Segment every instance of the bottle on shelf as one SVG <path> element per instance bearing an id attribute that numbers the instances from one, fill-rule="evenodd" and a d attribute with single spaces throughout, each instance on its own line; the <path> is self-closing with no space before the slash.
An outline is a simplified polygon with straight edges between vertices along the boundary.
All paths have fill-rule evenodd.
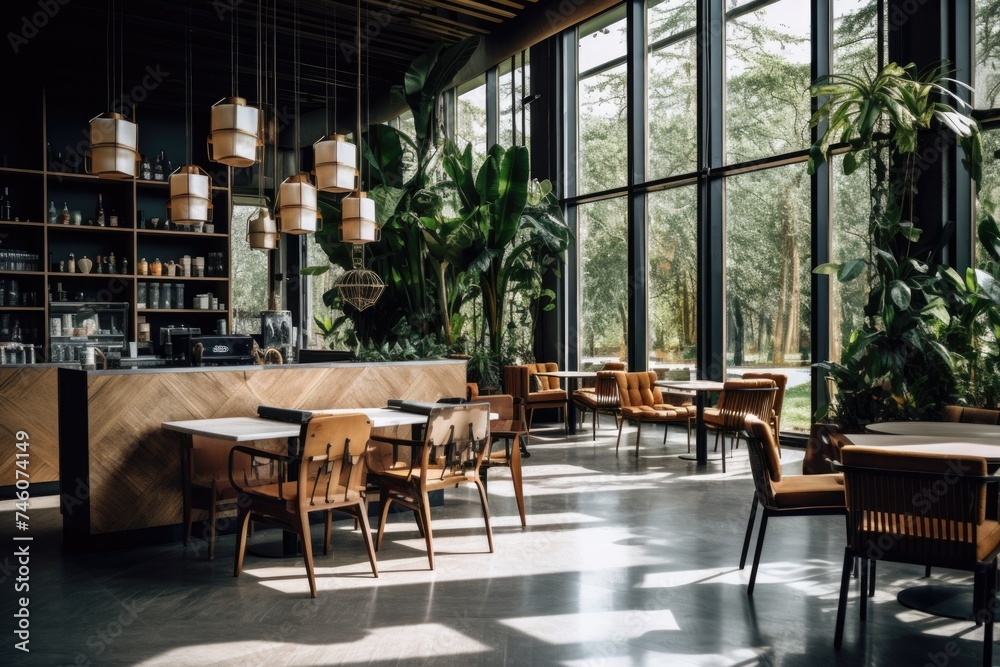
<path id="1" fill-rule="evenodd" d="M 102 259 L 102 255 L 96 255 L 96 273 L 100 274 L 104 273 L 103 268 Z"/>
<path id="2" fill-rule="evenodd" d="M 102 266 L 102 273 L 109 274 L 113 273 L 110 266 L 110 261 L 109 256 L 104 256 Z"/>
<path id="3" fill-rule="evenodd" d="M 146 223 L 143 210 L 137 210 L 137 229 L 146 229 Z"/>
<path id="4" fill-rule="evenodd" d="M 50 201 L 50 205 L 48 209 L 48 216 L 47 221 L 51 224 L 55 224 L 58 219 L 58 214 L 55 206 L 54 201 Z"/>
<path id="5" fill-rule="evenodd" d="M 152 180 L 153 174 L 152 166 L 146 155 L 141 156 L 140 169 L 140 178 L 144 180 Z"/>
<path id="6" fill-rule="evenodd" d="M 103 196 L 99 193 L 98 197 L 98 201 L 95 213 L 95 223 L 97 226 L 104 227 L 105 225 L 105 211 L 103 205 Z"/>
<path id="7" fill-rule="evenodd" d="M 70 224 L 70 212 L 68 206 L 65 201 L 60 215 L 59 223 L 67 225 Z"/>
<path id="8" fill-rule="evenodd" d="M 10 199 L 9 190 L 5 185 L 2 199 L 0 199 L 0 220 L 13 220 L 11 203 Z"/>
<path id="9" fill-rule="evenodd" d="M 18 343 L 22 342 L 22 331 L 21 326 L 19 320 L 15 320 L 13 328 L 12 337 L 12 342 Z"/>
<path id="10" fill-rule="evenodd" d="M 108 257 L 108 274 L 117 274 L 117 264 L 115 256 L 112 251 Z"/>
<path id="11" fill-rule="evenodd" d="M 121 271 L 123 275 L 128 275 L 129 273 L 128 261 L 126 257 L 122 261 L 122 271 Z"/>
<path id="12" fill-rule="evenodd" d="M 153 168 L 153 180 L 158 181 L 165 181 L 165 171 L 164 173 L 165 165 L 164 163 L 165 159 L 165 155 L 163 150 L 161 148 L 160 154 L 155 157 Z"/>

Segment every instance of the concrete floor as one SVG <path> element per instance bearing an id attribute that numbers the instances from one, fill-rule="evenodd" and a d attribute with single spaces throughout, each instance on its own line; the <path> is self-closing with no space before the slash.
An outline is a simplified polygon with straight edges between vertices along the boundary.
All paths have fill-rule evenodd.
<path id="1" fill-rule="evenodd" d="M 14 650 L 14 585 L 13 502 L 0 502 L 0 619 L 0 665 L 505 665 L 802 665 L 979 665 L 982 632 L 971 625 L 903 609 L 894 598 L 900 588 L 921 583 L 922 568 L 882 564 L 867 624 L 859 622 L 856 586 L 852 587 L 844 647 L 837 653 L 832 645 L 844 536 L 843 519 L 826 517 L 789 518 L 771 521 L 754 598 L 745 596 L 749 569 L 737 569 L 752 488 L 745 449 L 738 450 L 725 476 L 717 463 L 702 469 L 675 456 L 687 449 L 678 429 L 664 449 L 660 430 L 646 429 L 638 461 L 632 453 L 633 429 L 617 458 L 610 421 L 593 444 L 588 428 L 568 442 L 556 429 L 537 429 L 523 473 L 529 526 L 520 528 L 507 471 L 492 471 L 489 486 L 496 550 L 489 554 L 476 498 L 466 490 L 448 490 L 446 505 L 433 510 L 437 569 L 430 571 L 411 513 L 394 515 L 379 557 L 380 578 L 372 578 L 361 540 L 349 521 L 336 522 L 332 555 L 317 555 L 318 599 L 310 599 L 302 560 L 248 556 L 242 577 L 232 577 L 234 537 L 220 537 L 214 562 L 206 560 L 204 542 L 80 556 L 61 553 L 58 509 L 54 498 L 34 499 L 30 511 L 30 654 Z M 250 543 L 264 550 L 281 542 L 276 531 L 258 531 Z M 785 451 L 785 472 L 797 472 L 802 451 Z M 933 579 L 971 583 L 970 577 L 941 570 Z M 314 526 L 318 548 L 322 527 Z"/>

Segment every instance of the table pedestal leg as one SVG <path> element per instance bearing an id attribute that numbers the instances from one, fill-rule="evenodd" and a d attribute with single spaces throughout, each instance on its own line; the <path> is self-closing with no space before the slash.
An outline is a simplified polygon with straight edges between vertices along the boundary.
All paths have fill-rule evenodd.
<path id="1" fill-rule="evenodd" d="M 699 391 L 696 394 L 696 454 L 693 456 L 689 454 L 683 454 L 678 457 L 685 460 L 695 460 L 698 465 L 707 465 L 707 431 L 703 417 L 705 405 L 705 392 Z"/>

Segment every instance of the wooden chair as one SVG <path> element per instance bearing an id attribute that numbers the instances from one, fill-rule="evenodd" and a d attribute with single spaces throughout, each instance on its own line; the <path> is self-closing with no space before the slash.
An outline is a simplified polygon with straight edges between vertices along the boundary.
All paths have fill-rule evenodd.
<path id="1" fill-rule="evenodd" d="M 371 422 L 365 414 L 344 414 L 339 415 L 317 415 L 303 425 L 300 440 L 301 455 L 298 459 L 245 446 L 233 446 L 229 459 L 230 483 L 241 494 L 238 517 L 239 536 L 236 547 L 235 577 L 240 575 L 246 547 L 247 527 L 251 519 L 298 534 L 301 540 L 311 596 L 317 597 L 309 517 L 312 512 L 326 512 L 326 521 L 323 554 L 329 554 L 333 508 L 348 513 L 360 522 L 373 574 L 379 576 L 371 537 L 363 491 L 365 486 L 365 456 L 371 431 Z M 245 479 L 238 479 L 240 468 L 236 460 L 239 455 L 276 462 L 281 469 L 289 465 L 297 474 L 292 481 L 283 481 L 286 475 L 280 474 L 278 482 L 265 486 L 250 486 Z"/>
<path id="2" fill-rule="evenodd" d="M 599 422 L 599 414 L 610 414 L 615 417 L 616 425 L 618 427 L 621 404 L 619 395 L 618 382 L 613 371 L 602 371 L 597 372 L 595 387 L 576 391 L 572 400 L 582 416 L 587 412 L 592 413 L 592 438 L 596 441 L 596 427 Z"/>
<path id="3" fill-rule="evenodd" d="M 1000 523 L 995 500 L 1000 479 L 987 474 L 986 462 L 982 458 L 937 454 L 920 454 L 880 449 L 849 446 L 841 450 L 847 506 L 847 535 L 834 642 L 836 649 L 842 644 L 849 581 L 854 558 L 920 564 L 974 572 L 973 596 L 975 621 L 984 625 L 983 666 L 992 665 L 993 629 L 998 558 L 1000 551 Z M 865 621 L 867 613 L 867 567 L 861 567 L 861 620 Z"/>
<path id="4" fill-rule="evenodd" d="M 566 392 L 562 387 L 558 378 L 536 376 L 536 373 L 559 371 L 558 365 L 551 362 L 516 365 L 509 365 L 504 367 L 504 388 L 507 393 L 524 400 L 528 414 L 528 433 L 530 430 L 535 409 L 554 408 L 561 411 L 565 422 L 568 397 Z"/>
<path id="5" fill-rule="evenodd" d="M 195 435 L 191 435 L 183 446 L 181 454 L 184 533 L 183 543 L 186 547 L 190 542 L 193 524 L 193 510 L 208 511 L 207 529 L 208 535 L 208 559 L 214 559 L 217 520 L 219 512 L 236 511 L 238 491 L 230 484 L 228 470 L 230 451 L 236 442 Z M 241 463 L 248 466 L 240 471 L 239 475 L 257 485 L 262 483 L 258 468 L 250 468 L 248 459 L 240 459 Z"/>
<path id="6" fill-rule="evenodd" d="M 434 555 L 429 492 L 462 484 L 474 484 L 479 492 L 490 552 L 494 551 L 486 491 L 480 477 L 480 466 L 490 446 L 489 406 L 485 402 L 460 405 L 444 405 L 430 411 L 423 441 L 376 436 L 372 439 L 376 446 L 368 455 L 369 481 L 379 487 L 382 508 L 375 550 L 380 549 L 390 506 L 395 503 L 412 510 L 425 540 L 430 569 L 434 570 Z"/>
<path id="7" fill-rule="evenodd" d="M 621 408 L 621 418 L 616 448 L 617 454 L 625 421 L 637 423 L 635 453 L 638 457 L 642 423 L 663 423 L 665 428 L 671 423 L 686 425 L 689 415 L 694 412 L 695 407 L 676 406 L 664 403 L 660 388 L 654 386 L 657 377 L 655 372 L 627 372 L 615 371 L 614 374 L 617 382 Z"/>
<path id="8" fill-rule="evenodd" d="M 750 414 L 744 420 L 751 468 L 755 489 L 740 560 L 740 570 L 744 569 L 758 506 L 763 508 L 747 595 L 753 595 L 768 519 L 772 517 L 793 516 L 842 515 L 846 513 L 843 480 L 843 476 L 839 474 L 783 476 L 779 459 L 779 452 L 769 424 Z"/>
<path id="9" fill-rule="evenodd" d="M 943 409 L 942 416 L 942 420 L 948 422 L 959 422 L 995 425 L 1000 424 L 1000 410 L 994 409 L 969 407 L 953 405 L 946 405 Z"/>
<path id="10" fill-rule="evenodd" d="M 507 394 L 480 397 L 475 401 L 489 404 L 490 412 L 497 413 L 498 419 L 490 421 L 490 450 L 484 455 L 480 469 L 480 475 L 484 488 L 488 488 L 487 478 L 489 469 L 493 467 L 505 467 L 510 469 L 514 492 L 522 527 L 526 527 L 522 481 L 520 439 L 527 434 L 524 401 Z M 503 446 L 503 450 L 497 450 L 496 446 L 499 441 Z"/>
<path id="11" fill-rule="evenodd" d="M 704 420 L 707 427 L 716 431 L 716 449 L 722 435 L 722 456 L 723 472 L 726 472 L 725 434 L 730 434 L 733 441 L 731 451 L 735 448 L 745 429 L 745 420 L 748 415 L 754 415 L 763 419 L 770 419 L 775 391 L 775 384 L 772 380 L 758 379 L 756 380 L 734 380 L 726 381 L 717 407 L 704 410 Z"/>
<path id="12" fill-rule="evenodd" d="M 742 377 L 744 380 L 759 379 L 768 379 L 772 380 L 777 388 L 774 397 L 770 422 L 779 454 L 781 451 L 780 435 L 781 417 L 784 397 L 789 377 L 785 374 L 779 373 L 755 372 L 745 372 Z"/>

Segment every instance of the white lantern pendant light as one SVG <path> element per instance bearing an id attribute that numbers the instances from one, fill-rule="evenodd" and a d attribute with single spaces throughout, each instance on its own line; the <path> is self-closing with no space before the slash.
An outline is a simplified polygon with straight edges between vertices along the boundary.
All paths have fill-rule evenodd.
<path id="1" fill-rule="evenodd" d="M 169 199 L 167 205 L 168 218 L 176 225 L 187 226 L 199 223 L 211 222 L 213 218 L 213 209 L 211 201 L 211 178 L 201 167 L 191 164 L 193 115 L 192 100 L 193 95 L 191 42 L 189 36 L 185 44 L 185 144 L 187 165 L 180 167 L 169 176 Z M 190 28 L 190 14 L 187 20 Z"/>
<path id="2" fill-rule="evenodd" d="M 167 206 L 168 216 L 172 223 L 182 226 L 213 221 L 213 207 L 210 200 L 211 184 L 209 175 L 197 165 L 186 165 L 178 168 L 169 178 L 170 196 Z"/>
<path id="3" fill-rule="evenodd" d="M 90 120 L 90 148 L 86 153 L 86 171 L 102 178 L 122 180 L 135 178 L 139 158 L 137 150 L 137 126 L 120 113 L 108 112 Z"/>
<path id="4" fill-rule="evenodd" d="M 350 196 L 344 198 L 342 202 L 341 221 L 339 228 L 342 242 L 356 244 L 362 244 L 380 240 L 380 228 L 377 223 L 375 202 L 367 197 L 362 189 L 360 168 L 359 167 L 357 190 Z M 360 34 L 361 36 L 361 2 L 357 2 L 357 33 L 358 37 L 357 48 L 358 59 L 357 76 L 357 126 L 355 139 L 358 147 L 358 164 L 361 164 L 360 148 L 362 140 L 362 116 L 361 111 L 362 79 Z"/>
<path id="5" fill-rule="evenodd" d="M 334 193 L 344 193 L 354 191 L 357 174 L 356 146 L 346 140 L 344 135 L 337 133 L 330 135 L 330 98 L 334 97 L 333 118 L 336 125 L 337 113 L 336 109 L 337 69 L 335 65 L 333 87 L 334 95 L 330 94 L 330 83 L 327 79 L 326 109 L 325 114 L 327 126 L 325 136 L 313 144 L 316 186 L 319 191 Z M 330 73 L 328 47 L 324 46 L 325 72 Z M 324 20 L 324 44 L 328 46 L 327 25 Z M 334 24 L 337 23 L 337 5 L 333 4 Z"/>
<path id="6" fill-rule="evenodd" d="M 291 234 L 305 234 L 317 231 L 321 217 L 318 211 L 318 196 L 316 187 L 312 184 L 309 174 L 300 171 L 284 180 L 279 187 L 276 206 L 280 232 Z M 299 100 L 299 55 L 298 2 L 293 4 L 294 25 L 293 44 L 295 126 L 295 164 L 297 170 L 299 162 L 300 117 Z"/>
<path id="7" fill-rule="evenodd" d="M 316 181 L 317 189 L 324 192 L 339 193 L 350 192 L 354 190 L 357 177 L 356 147 L 346 139 L 344 135 L 336 134 L 324 138 L 313 144 Z"/>
<path id="8" fill-rule="evenodd" d="M 285 179 L 280 186 L 276 206 L 278 212 L 276 216 L 280 223 L 280 231 L 289 234 L 305 234 L 317 231 L 321 217 L 318 211 L 316 188 L 311 182 L 308 174 L 301 172 Z"/>
<path id="9" fill-rule="evenodd" d="M 260 110 L 248 105 L 246 99 L 239 96 L 237 55 L 239 47 L 236 23 L 238 4 L 232 7 L 231 24 L 231 59 L 233 96 L 222 99 L 211 107 L 211 130 L 207 142 L 208 157 L 212 161 L 230 166 L 243 168 L 252 166 L 261 160 L 263 146 Z"/>
<path id="10" fill-rule="evenodd" d="M 380 228 L 376 221 L 375 201 L 367 197 L 366 192 L 359 191 L 342 200 L 342 213 L 340 227 L 341 241 L 356 244 L 361 244 L 381 240 Z"/>
<path id="11" fill-rule="evenodd" d="M 259 206 L 247 220 L 247 241 L 252 249 L 271 250 L 277 248 L 278 234 L 276 221 L 271 216 L 270 212 L 266 206 Z"/>
<path id="12" fill-rule="evenodd" d="M 139 159 L 137 148 L 137 125 L 120 113 L 109 111 L 90 120 L 90 147 L 85 154 L 85 171 L 101 178 L 122 180 L 135 178 Z M 113 106 L 111 99 L 115 85 L 120 85 L 120 79 L 121 19 L 115 7 L 113 0 L 109 0 L 108 14 L 110 18 L 107 37 L 108 92 L 109 108 Z"/>

